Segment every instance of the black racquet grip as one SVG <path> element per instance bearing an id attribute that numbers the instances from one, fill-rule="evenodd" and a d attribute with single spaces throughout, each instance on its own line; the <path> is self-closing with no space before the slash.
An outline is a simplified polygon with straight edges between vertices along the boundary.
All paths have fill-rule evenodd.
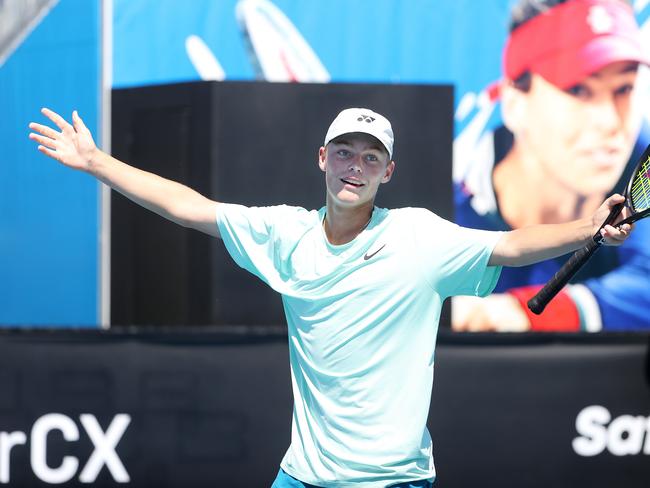
<path id="1" fill-rule="evenodd" d="M 548 304 L 588 260 L 601 245 L 602 241 L 599 230 L 588 242 L 585 246 L 575 252 L 571 257 L 554 275 L 544 286 L 540 291 L 527 302 L 528 308 L 535 314 L 541 314 Z M 622 211 L 624 204 L 621 203 L 614 206 L 606 219 L 599 229 L 601 229 L 606 225 L 611 224 Z"/>
<path id="2" fill-rule="evenodd" d="M 555 274 L 544 286 L 538 293 L 529 300 L 527 304 L 529 309 L 536 314 L 541 314 L 547 305 L 589 259 L 601 245 L 600 240 L 590 239 L 587 244 L 575 252 L 571 257 Z"/>

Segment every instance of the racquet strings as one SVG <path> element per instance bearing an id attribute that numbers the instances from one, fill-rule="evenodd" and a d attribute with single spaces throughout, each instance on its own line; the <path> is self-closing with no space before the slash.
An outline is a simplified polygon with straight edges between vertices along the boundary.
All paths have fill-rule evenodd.
<path id="1" fill-rule="evenodd" d="M 630 201 L 632 205 L 632 209 L 636 212 L 640 212 L 649 208 L 650 206 L 650 157 L 649 155 L 641 165 L 632 184 L 630 194 Z"/>

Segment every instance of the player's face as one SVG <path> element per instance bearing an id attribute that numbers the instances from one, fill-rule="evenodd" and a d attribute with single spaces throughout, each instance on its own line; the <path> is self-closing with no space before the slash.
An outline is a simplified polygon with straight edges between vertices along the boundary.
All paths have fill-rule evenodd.
<path id="1" fill-rule="evenodd" d="M 394 162 L 390 161 L 386 151 L 378 140 L 366 134 L 358 133 L 342 135 L 329 143 L 326 148 L 321 148 L 319 154 L 319 166 L 326 174 L 326 182 L 328 197 L 338 204 L 346 206 L 357 206 L 373 202 L 380 184 L 388 182 L 392 175 L 394 168 Z"/>
<path id="2" fill-rule="evenodd" d="M 633 97 L 637 76 L 637 64 L 627 62 L 617 62 L 603 68 L 567 90 L 561 90 L 537 75 L 533 75 L 531 88 L 526 97 L 523 123 L 516 137 L 518 147 L 524 151 L 525 157 L 541 166 L 545 178 L 577 194 L 585 195 L 610 192 L 619 178 L 630 155 L 640 127 L 641 116 Z"/>

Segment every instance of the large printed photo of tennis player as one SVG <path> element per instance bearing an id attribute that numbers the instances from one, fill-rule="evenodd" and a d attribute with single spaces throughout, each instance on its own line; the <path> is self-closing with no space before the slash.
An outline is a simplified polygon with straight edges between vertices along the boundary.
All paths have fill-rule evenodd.
<path id="1" fill-rule="evenodd" d="M 482 109 L 454 142 L 454 179 L 455 219 L 460 225 L 491 230 L 508 230 L 528 225 L 566 222 L 591 214 L 607 194 L 624 191 L 622 187 L 650 139 L 647 110 L 649 52 L 643 31 L 635 16 L 634 3 L 622 0 L 520 0 L 512 7 L 508 37 L 503 50 L 502 78 L 485 89 L 478 99 Z M 494 293 L 486 298 L 455 297 L 452 303 L 452 328 L 457 331 L 585 331 L 650 330 L 650 222 L 639 222 L 635 234 L 622 246 L 597 254 L 549 305 L 539 317 L 528 310 L 526 303 L 565 262 L 568 256 L 525 267 L 504 269 Z M 495 127 L 487 127 L 492 112 L 500 110 L 500 119 Z"/>

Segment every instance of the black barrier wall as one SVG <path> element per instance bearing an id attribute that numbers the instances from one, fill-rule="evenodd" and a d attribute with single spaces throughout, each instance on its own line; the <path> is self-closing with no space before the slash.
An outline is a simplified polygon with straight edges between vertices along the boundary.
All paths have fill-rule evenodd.
<path id="1" fill-rule="evenodd" d="M 57 484 L 61 486 L 208 487 L 269 487 L 289 442 L 292 404 L 285 330 L 273 327 L 224 328 L 214 329 L 115 329 L 111 331 L 0 331 L 0 485 L 28 487 Z M 430 421 L 439 488 L 496 487 L 502 488 L 647 487 L 650 476 L 650 390 L 648 386 L 648 340 L 646 336 L 487 335 L 469 336 L 442 332 L 439 341 Z"/>
<path id="2" fill-rule="evenodd" d="M 392 122 L 396 137 L 395 150 L 396 170 L 390 184 L 381 186 L 376 205 L 391 208 L 410 206 L 429 208 L 444 217 L 452 218 L 452 185 L 453 89 L 450 85 L 320 84 L 249 82 L 195 82 L 115 90 L 112 98 L 112 148 L 115 156 L 136 166 L 186 184 L 217 201 L 250 205 L 299 205 L 310 209 L 323 207 L 325 200 L 324 176 L 317 165 L 318 152 L 331 121 L 342 108 L 364 106 L 386 115 Z M 280 297 L 259 280 L 239 270 L 218 241 L 170 223 L 132 203 L 114 191 L 112 200 L 111 323 L 121 325 L 242 324 L 272 325 L 285 323 Z"/>

